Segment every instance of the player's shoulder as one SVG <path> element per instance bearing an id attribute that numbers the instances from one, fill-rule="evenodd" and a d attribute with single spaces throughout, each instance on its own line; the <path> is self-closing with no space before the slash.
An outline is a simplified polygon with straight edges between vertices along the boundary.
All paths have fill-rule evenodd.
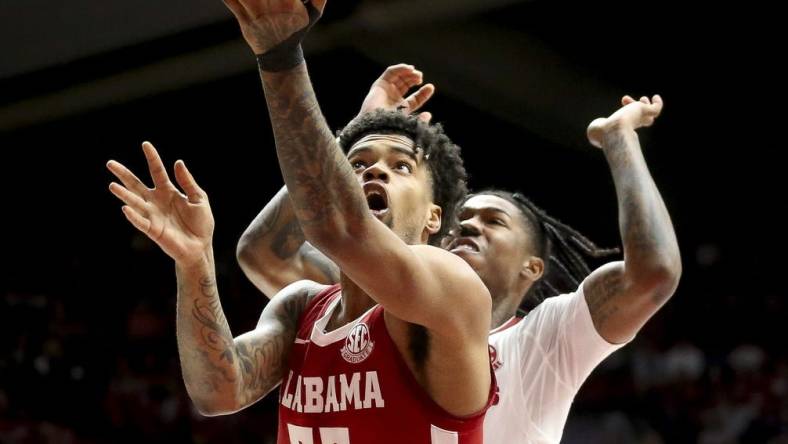
<path id="1" fill-rule="evenodd" d="M 562 312 L 567 310 L 573 306 L 584 301 L 584 295 L 583 284 L 581 283 L 577 288 L 571 291 L 565 292 L 558 295 L 549 297 L 545 299 L 526 315 L 526 318 L 533 318 Z"/>
<path id="2" fill-rule="evenodd" d="M 583 310 L 587 310 L 582 284 L 575 290 L 547 298 L 527 313 L 519 323 L 513 328 L 514 332 L 504 336 L 517 336 L 522 339 L 535 340 L 540 342 L 547 341 L 552 343 L 572 328 L 571 324 L 578 318 L 578 314 L 582 314 Z"/>
<path id="3" fill-rule="evenodd" d="M 316 306 L 320 305 L 341 289 L 339 284 L 329 285 L 322 284 L 309 280 L 299 280 L 288 285 L 278 292 L 274 298 L 268 304 L 273 304 L 277 307 L 281 307 L 287 311 L 289 315 L 298 319 L 305 313 L 314 310 Z"/>
<path id="4" fill-rule="evenodd" d="M 301 301 L 307 303 L 316 298 L 332 293 L 332 290 L 339 290 L 339 284 L 327 285 L 310 280 L 300 280 L 292 283 L 283 288 L 276 296 L 275 298 L 279 298 L 296 299 Z"/>

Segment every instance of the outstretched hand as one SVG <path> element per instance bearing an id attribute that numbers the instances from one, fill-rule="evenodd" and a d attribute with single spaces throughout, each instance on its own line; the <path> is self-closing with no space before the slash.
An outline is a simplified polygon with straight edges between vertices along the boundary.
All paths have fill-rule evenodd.
<path id="1" fill-rule="evenodd" d="M 587 136 L 591 144 L 596 147 L 601 148 L 604 137 L 609 131 L 622 129 L 634 131 L 642 127 L 646 127 L 651 126 L 660 114 L 663 107 L 663 103 L 662 98 L 658 95 L 654 95 L 652 99 L 644 96 L 638 101 L 627 95 L 622 98 L 622 107 L 607 118 L 598 118 L 591 122 L 587 130 Z"/>
<path id="2" fill-rule="evenodd" d="M 413 88 L 423 83 L 423 73 L 415 69 L 414 65 L 399 64 L 388 67 L 384 72 L 372 85 L 361 107 L 360 114 L 364 114 L 379 109 L 398 110 L 408 114 L 415 113 L 431 98 L 435 91 L 434 85 L 428 84 L 421 86 L 418 90 L 406 97 L 404 96 Z M 422 112 L 417 115 L 420 120 L 429 123 L 432 117 L 430 112 Z"/>
<path id="3" fill-rule="evenodd" d="M 183 193 L 171 182 L 159 155 L 151 143 L 145 142 L 142 146 L 153 182 L 153 188 L 149 188 L 127 168 L 118 162 L 111 160 L 107 163 L 107 167 L 124 185 L 112 182 L 109 187 L 110 191 L 124 203 L 122 211 L 131 224 L 150 238 L 181 266 L 189 266 L 199 261 L 211 247 L 214 222 L 207 195 L 198 185 L 182 160 L 178 160 L 174 166 L 175 178 Z"/>

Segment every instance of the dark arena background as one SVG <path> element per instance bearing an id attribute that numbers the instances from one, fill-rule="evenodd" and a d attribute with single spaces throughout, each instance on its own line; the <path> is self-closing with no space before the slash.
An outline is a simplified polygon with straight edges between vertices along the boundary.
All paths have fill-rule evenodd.
<path id="1" fill-rule="evenodd" d="M 737 5 L 658 2 L 587 2 L 484 0 L 329 0 L 323 21 L 307 37 L 305 49 L 314 85 L 328 123 L 337 130 L 355 115 L 370 85 L 388 64 L 414 63 L 438 89 L 427 108 L 463 150 L 473 189 L 495 186 L 521 190 L 543 208 L 605 246 L 619 245 L 616 198 L 604 156 L 584 138 L 588 122 L 617 110 L 621 95 L 663 95 L 665 108 L 653 127 L 639 131 L 648 164 L 671 213 L 682 252 L 684 273 L 677 293 L 627 347 L 609 357 L 589 378 L 577 396 L 564 433 L 563 443 L 788 443 L 788 361 L 785 276 L 785 78 L 776 65 L 784 56 L 776 15 L 751 4 Z M 122 161 L 149 183 L 139 143 L 153 141 L 169 167 L 182 157 L 210 197 L 216 223 L 214 241 L 221 300 L 235 335 L 253 328 L 266 300 L 244 277 L 235 259 L 235 245 L 242 231 L 282 183 L 254 57 L 243 42 L 236 22 L 220 0 L 187 0 L 118 2 L 25 0 L 0 2 L 0 181 L 3 235 L 0 283 L 0 443 L 274 443 L 277 405 L 273 395 L 239 414 L 215 418 L 200 417 L 186 395 L 179 367 L 175 336 L 175 279 L 173 261 L 129 225 L 107 187 L 113 178 L 104 165 L 109 158 Z"/>

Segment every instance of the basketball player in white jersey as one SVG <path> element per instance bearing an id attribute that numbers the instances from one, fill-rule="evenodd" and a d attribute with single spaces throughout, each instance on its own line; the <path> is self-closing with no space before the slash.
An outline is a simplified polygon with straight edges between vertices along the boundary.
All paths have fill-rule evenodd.
<path id="1" fill-rule="evenodd" d="M 589 141 L 604 152 L 614 178 L 619 205 L 620 230 L 624 248 L 624 261 L 607 263 L 589 275 L 584 257 L 601 257 L 611 252 L 599 249 L 574 229 L 552 218 L 521 195 L 493 189 L 469 196 L 459 211 L 460 224 L 444 241 L 444 246 L 468 262 L 490 290 L 493 299 L 492 328 L 489 339 L 492 361 L 500 389 L 499 402 L 490 409 L 485 420 L 485 443 L 559 443 L 573 398 L 586 378 L 605 357 L 628 342 L 675 291 L 681 272 L 679 252 L 671 221 L 642 156 L 635 130 L 651 125 L 662 109 L 662 101 L 657 95 L 651 100 L 644 97 L 637 101 L 624 96 L 621 108 L 608 118 L 595 120 L 588 128 Z M 274 197 L 252 223 L 239 241 L 238 260 L 247 276 L 264 293 L 271 296 L 288 283 L 305 277 L 327 284 L 336 281 L 336 266 L 306 242 L 292 211 L 285 188 Z M 373 85 L 360 113 L 380 107 L 415 112 L 429 99 L 435 88 L 430 84 L 421 87 L 416 93 L 404 98 L 408 91 L 422 82 L 422 74 L 410 65 L 391 66 Z M 526 316 L 517 307 L 537 304 Z M 430 120 L 429 113 L 420 113 L 419 118 Z"/>

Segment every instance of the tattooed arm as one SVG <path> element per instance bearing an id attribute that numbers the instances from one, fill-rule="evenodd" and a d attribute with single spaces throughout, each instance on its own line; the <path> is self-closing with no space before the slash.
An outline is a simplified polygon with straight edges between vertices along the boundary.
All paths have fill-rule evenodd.
<path id="1" fill-rule="evenodd" d="M 335 262 L 348 277 L 398 319 L 431 327 L 445 327 L 464 335 L 471 331 L 484 339 L 489 325 L 489 314 L 478 316 L 489 309 L 490 294 L 470 267 L 449 253 L 439 249 L 411 248 L 371 214 L 355 173 L 328 127 L 320 110 L 304 63 L 290 44 L 298 41 L 322 12 L 326 0 L 289 0 L 273 2 L 269 0 L 230 1 L 224 1 L 238 20 L 244 38 L 258 58 L 265 95 L 274 132 L 278 159 L 295 211 L 306 239 Z M 448 302 L 456 310 L 444 310 Z"/>
<path id="2" fill-rule="evenodd" d="M 255 329 L 234 339 L 222 310 L 217 290 L 213 266 L 206 262 L 188 269 L 178 267 L 177 341 L 183 376 L 187 391 L 199 411 L 204 415 L 211 416 L 233 413 L 254 403 L 275 388 L 280 382 L 286 368 L 290 348 L 296 336 L 298 319 L 309 300 L 319 288 L 317 284 L 306 281 L 301 281 L 288 286 L 266 305 Z"/>
<path id="3" fill-rule="evenodd" d="M 453 332 L 469 333 L 467 322 L 483 321 L 482 307 L 489 306 L 489 294 L 478 277 L 465 262 L 442 250 L 425 246 L 409 247 L 392 231 L 371 214 L 357 178 L 326 124 L 318 106 L 305 66 L 301 64 L 289 71 L 278 73 L 261 72 L 263 83 L 275 137 L 278 159 L 297 216 L 307 239 L 336 263 L 344 273 L 391 313 L 400 319 L 437 329 L 448 328 Z M 445 310 L 447 302 L 457 310 Z"/>
<path id="4" fill-rule="evenodd" d="M 300 225 L 294 213 L 286 187 L 283 187 L 255 218 L 243 234 L 238 244 L 237 259 L 243 271 L 256 287 L 270 298 L 290 283 L 305 279 L 326 284 L 339 283 L 339 271 L 337 266 L 328 258 L 306 241 Z"/>
<path id="5" fill-rule="evenodd" d="M 593 121 L 588 128 L 588 136 L 591 143 L 603 150 L 611 170 L 618 199 L 620 231 L 624 248 L 624 261 L 607 264 L 592 273 L 585 282 L 584 291 L 595 327 L 602 337 L 613 344 L 629 341 L 645 323 L 675 292 L 681 273 L 681 263 L 678 245 L 669 214 L 646 165 L 635 130 L 652 124 L 663 108 L 660 96 L 654 96 L 653 102 L 644 96 L 638 102 L 627 96 L 622 99 L 623 107 L 609 117 Z"/>
<path id="6" fill-rule="evenodd" d="M 288 284 L 303 279 L 329 284 L 339 282 L 339 269 L 332 261 L 306 241 L 290 201 L 286 187 L 283 187 L 256 217 L 242 235 L 237 248 L 237 259 L 243 271 L 256 287 L 269 297 L 273 296 Z M 426 84 L 407 97 L 408 90 L 422 83 L 423 74 L 412 65 L 398 64 L 388 67 L 372 85 L 361 107 L 359 115 L 379 109 L 400 110 L 407 114 L 416 112 L 428 101 L 434 92 L 434 85 Z M 422 111 L 418 117 L 426 122 L 430 120 L 432 114 Z"/>
<path id="7" fill-rule="evenodd" d="M 224 414 L 236 411 L 254 402 L 278 384 L 295 334 L 298 317 L 311 294 L 307 283 L 287 287 L 280 298 L 268 304 L 255 330 L 234 340 L 222 310 L 216 285 L 212 246 L 214 222 L 207 195 L 198 185 L 181 160 L 175 163 L 175 177 L 183 193 L 170 181 L 160 157 L 152 145 L 145 143 L 143 147 L 155 188 L 149 189 L 130 171 L 118 162 L 110 161 L 107 166 L 123 184 L 112 183 L 109 190 L 125 203 L 123 212 L 132 224 L 160 246 L 162 250 L 175 260 L 178 285 L 177 314 L 177 335 L 180 361 L 188 393 L 199 410 L 206 415 Z"/>

